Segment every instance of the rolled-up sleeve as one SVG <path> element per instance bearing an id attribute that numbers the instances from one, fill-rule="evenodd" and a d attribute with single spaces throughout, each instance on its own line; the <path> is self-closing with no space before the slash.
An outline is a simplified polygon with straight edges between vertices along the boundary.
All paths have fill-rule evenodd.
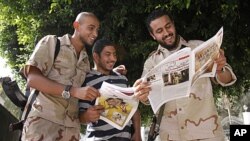
<path id="1" fill-rule="evenodd" d="M 229 72 L 230 71 L 232 78 L 231 82 L 227 83 L 224 83 L 219 80 L 217 74 L 215 77 L 215 83 L 218 84 L 219 84 L 224 87 L 227 86 L 229 86 L 235 83 L 237 79 L 236 76 L 233 71 L 230 65 L 228 64 L 225 65 L 225 70 L 226 68 Z"/>

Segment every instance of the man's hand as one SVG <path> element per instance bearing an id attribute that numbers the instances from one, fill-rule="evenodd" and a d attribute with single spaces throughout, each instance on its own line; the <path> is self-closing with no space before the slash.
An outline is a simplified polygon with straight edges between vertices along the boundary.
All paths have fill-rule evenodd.
<path id="1" fill-rule="evenodd" d="M 219 72 L 220 73 L 223 69 L 226 64 L 226 57 L 224 55 L 224 51 L 221 49 L 220 48 L 218 58 L 215 59 L 215 63 L 217 64 L 217 74 Z"/>
<path id="2" fill-rule="evenodd" d="M 124 65 L 120 65 L 118 66 L 112 70 L 119 73 L 122 75 L 126 75 L 127 74 L 127 70 L 125 66 Z"/>
<path id="3" fill-rule="evenodd" d="M 76 87 L 73 88 L 73 86 L 70 91 L 73 96 L 79 99 L 92 101 L 96 99 L 96 98 L 100 96 L 100 94 L 98 90 L 93 87 L 89 86 L 85 86 L 87 87 L 74 88 Z"/>
<path id="4" fill-rule="evenodd" d="M 101 113 L 104 112 L 104 107 L 100 105 L 96 105 L 94 106 L 93 106 L 87 109 L 87 111 L 81 114 L 80 115 L 80 121 L 85 123 L 94 122 L 98 121 L 100 118 Z"/>
<path id="5" fill-rule="evenodd" d="M 218 58 L 215 61 L 216 64 L 217 62 L 217 73 L 216 71 L 217 78 L 219 81 L 226 84 L 232 81 L 233 78 L 231 73 L 225 66 L 227 63 L 226 57 L 224 55 L 224 51 L 222 50 L 220 50 Z"/>
<path id="6" fill-rule="evenodd" d="M 224 56 L 224 52 L 221 48 L 219 51 L 218 57 L 214 60 L 214 62 L 211 62 L 211 63 L 208 67 L 206 71 L 208 72 L 212 72 L 212 70 L 215 62 L 217 64 L 217 74 L 219 72 L 220 73 L 223 69 L 226 64 L 226 57 Z"/>
<path id="7" fill-rule="evenodd" d="M 147 103 L 148 101 L 149 90 L 150 92 L 151 90 L 151 88 L 149 83 L 147 82 L 143 82 L 142 79 L 138 79 L 134 84 L 133 86 L 135 89 L 135 97 L 141 101 L 143 103 Z"/>

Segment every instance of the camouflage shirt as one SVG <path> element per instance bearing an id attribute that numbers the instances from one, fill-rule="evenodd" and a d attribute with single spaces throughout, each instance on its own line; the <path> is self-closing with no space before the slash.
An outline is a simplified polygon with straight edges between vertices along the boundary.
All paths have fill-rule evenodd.
<path id="1" fill-rule="evenodd" d="M 81 50 L 79 59 L 73 46 L 70 41 L 70 35 L 67 34 L 59 38 L 60 42 L 60 51 L 54 62 L 55 47 L 56 45 L 56 40 L 55 36 L 50 35 L 46 36 L 40 40 L 36 46 L 34 51 L 30 58 L 27 62 L 25 71 L 27 72 L 29 70 L 29 66 L 34 66 L 41 70 L 42 74 L 48 78 L 59 83 L 66 85 L 72 85 L 75 87 L 80 87 L 83 82 L 84 82 L 86 74 L 90 70 L 90 66 L 87 54 L 85 50 Z M 55 123 L 63 125 L 67 127 L 75 127 L 79 128 L 80 125 L 78 117 L 78 101 L 76 98 L 72 97 L 66 101 L 62 96 L 57 96 L 40 92 L 39 92 L 30 112 L 29 117 L 36 116 L 46 119 Z"/>
<path id="2" fill-rule="evenodd" d="M 212 87 L 211 82 L 209 78 L 199 78 L 191 89 L 191 92 L 189 97 L 170 101 L 165 104 L 165 108 L 160 127 L 160 136 L 161 140 L 165 141 L 170 140 L 192 140 L 199 139 L 214 138 L 220 136 L 224 136 L 219 117 L 215 106 Z M 149 58 L 145 62 L 142 76 L 143 76 L 162 60 L 178 50 L 183 47 L 190 47 L 193 49 L 197 46 L 202 43 L 202 41 L 194 40 L 187 42 L 180 36 L 180 41 L 176 50 L 170 52 L 165 48 L 159 45 L 157 50 L 153 52 Z M 217 82 L 223 86 L 227 86 L 232 84 L 236 81 L 236 77 L 232 71 L 231 67 L 226 64 L 226 68 L 231 71 L 233 78 L 232 83 L 224 84 L 217 80 Z"/>

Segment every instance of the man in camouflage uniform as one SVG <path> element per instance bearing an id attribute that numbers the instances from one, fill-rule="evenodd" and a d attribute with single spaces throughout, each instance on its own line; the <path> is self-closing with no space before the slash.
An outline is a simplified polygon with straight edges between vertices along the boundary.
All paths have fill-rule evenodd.
<path id="1" fill-rule="evenodd" d="M 224 141 L 224 135 L 216 108 L 214 102 L 212 90 L 212 86 L 210 78 L 199 78 L 191 89 L 190 97 L 186 98 L 182 98 L 165 103 L 165 109 L 162 117 L 162 121 L 160 127 L 160 137 L 162 141 L 196 141 L 200 140 L 205 141 Z M 159 44 L 158 49 L 152 53 L 146 61 L 144 65 L 143 76 L 161 61 L 167 57 L 171 54 L 179 50 L 184 47 L 189 47 L 193 49 L 203 42 L 196 40 L 189 41 L 185 41 L 176 31 L 173 19 L 166 11 L 162 10 L 154 10 L 148 17 L 146 23 L 148 29 L 150 34 Z M 226 59 L 222 50 L 221 49 L 219 56 L 214 62 L 218 64 L 217 68 L 216 77 L 212 78 L 214 82 L 219 84 L 223 86 L 227 86 L 231 85 L 236 81 L 236 77 L 231 68 L 226 62 Z"/>
<path id="2" fill-rule="evenodd" d="M 23 73 L 26 75 L 28 84 L 34 90 L 39 90 L 39 93 L 34 102 L 32 108 L 24 125 L 22 136 L 22 141 L 41 140 L 49 141 L 62 140 L 66 141 L 73 140 L 80 140 L 80 125 L 78 115 L 78 99 L 88 100 L 92 100 L 99 96 L 99 92 L 92 87 L 80 87 L 85 79 L 86 73 L 90 70 L 90 66 L 87 53 L 86 52 L 86 45 L 92 45 L 97 37 L 100 24 L 98 18 L 93 13 L 85 12 L 81 12 L 77 17 L 73 25 L 75 30 L 73 36 L 67 34 L 59 38 L 61 44 L 59 53 L 54 62 L 54 56 L 56 40 L 55 36 L 48 35 L 41 39 L 37 45 L 31 57 L 27 62 Z M 32 96 L 30 96 L 28 101 L 30 101 Z"/>

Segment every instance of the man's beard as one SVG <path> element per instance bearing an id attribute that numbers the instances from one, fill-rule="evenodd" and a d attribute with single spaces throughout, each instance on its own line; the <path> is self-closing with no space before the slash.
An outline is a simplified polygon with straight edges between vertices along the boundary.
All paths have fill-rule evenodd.
<path id="1" fill-rule="evenodd" d="M 174 50 L 175 49 L 176 49 L 180 39 L 179 35 L 178 34 L 175 38 L 174 43 L 172 45 L 168 45 L 164 43 L 166 42 L 160 42 L 159 44 L 163 47 L 169 50 L 170 51 Z M 166 38 L 168 37 L 164 37 L 164 39 Z"/>

